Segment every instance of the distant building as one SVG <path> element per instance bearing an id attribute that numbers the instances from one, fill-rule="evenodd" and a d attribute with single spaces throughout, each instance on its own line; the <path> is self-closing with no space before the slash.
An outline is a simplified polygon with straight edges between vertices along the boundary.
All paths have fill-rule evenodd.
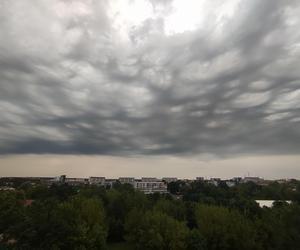
<path id="1" fill-rule="evenodd" d="M 278 201 L 272 200 L 255 200 L 261 208 L 266 207 L 271 208 L 272 206 L 273 208 L 274 202 L 284 202 L 288 204 L 290 204 L 293 202 L 289 200 L 283 200 L 285 201 L 279 200 Z"/>
<path id="2" fill-rule="evenodd" d="M 108 188 L 112 188 L 113 186 L 117 181 L 117 179 L 105 179 L 105 186 Z"/>
<path id="3" fill-rule="evenodd" d="M 207 183 L 211 184 L 215 186 L 218 186 L 221 181 L 221 179 L 219 178 L 211 178 L 210 181 L 209 179 Z"/>
<path id="4" fill-rule="evenodd" d="M 61 184 L 65 183 L 66 177 L 66 175 L 61 175 L 56 177 L 55 176 L 54 181 L 56 182 L 63 183 Z"/>
<path id="5" fill-rule="evenodd" d="M 99 185 L 104 186 L 105 184 L 105 177 L 89 177 L 89 184 L 94 185 Z"/>
<path id="6" fill-rule="evenodd" d="M 257 184 L 263 181 L 263 179 L 259 177 L 244 177 L 241 182 L 243 183 L 252 182 Z"/>
<path id="7" fill-rule="evenodd" d="M 176 182 L 178 179 L 175 177 L 164 177 L 161 179 L 167 183 Z"/>
<path id="8" fill-rule="evenodd" d="M 143 182 L 152 182 L 159 181 L 157 178 L 153 177 L 142 177 L 141 180 Z"/>
<path id="9" fill-rule="evenodd" d="M 167 188 L 167 184 L 162 181 L 158 180 L 155 178 L 142 178 L 141 180 L 137 180 L 134 187 L 138 190 L 139 190 L 145 193 L 145 194 L 160 193 L 168 193 Z"/>
<path id="10" fill-rule="evenodd" d="M 133 177 L 119 177 L 119 179 L 118 179 L 121 184 L 130 184 L 134 186 L 135 180 L 135 178 Z"/>
<path id="11" fill-rule="evenodd" d="M 6 186 L 1 186 L 0 189 L 0 191 L 15 191 L 15 188 Z"/>
<path id="12" fill-rule="evenodd" d="M 275 181 L 280 184 L 284 184 L 290 182 L 290 179 L 279 179 Z"/>
<path id="13" fill-rule="evenodd" d="M 50 185 L 55 184 L 64 184 L 66 180 L 66 175 L 59 175 L 61 176 L 57 176 L 53 178 L 47 179 L 46 179 L 42 182 L 44 183 L 50 186 Z"/>
<path id="14" fill-rule="evenodd" d="M 228 180 L 230 181 L 225 181 L 226 185 L 229 187 L 233 187 L 237 184 L 236 183 L 235 181 Z"/>
<path id="15" fill-rule="evenodd" d="M 204 181 L 204 177 L 196 177 L 196 181 Z"/>
<path id="16" fill-rule="evenodd" d="M 242 177 L 236 177 L 232 178 L 232 181 L 236 182 L 237 184 L 241 182 L 242 181 Z"/>
<path id="17" fill-rule="evenodd" d="M 88 179 L 84 178 L 66 178 L 65 182 L 70 185 L 75 186 L 88 184 Z"/>

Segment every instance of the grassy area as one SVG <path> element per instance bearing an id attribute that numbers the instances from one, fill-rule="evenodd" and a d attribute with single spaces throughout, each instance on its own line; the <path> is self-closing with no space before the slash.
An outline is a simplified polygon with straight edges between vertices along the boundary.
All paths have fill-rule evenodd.
<path id="1" fill-rule="evenodd" d="M 108 244 L 108 250 L 133 250 L 134 248 L 127 243 L 125 242 L 123 243 L 118 243 Z"/>

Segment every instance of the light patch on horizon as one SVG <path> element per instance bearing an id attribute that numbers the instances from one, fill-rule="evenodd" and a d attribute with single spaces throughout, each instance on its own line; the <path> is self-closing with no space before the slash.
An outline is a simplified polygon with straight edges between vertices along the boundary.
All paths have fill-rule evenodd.
<path id="1" fill-rule="evenodd" d="M 107 178 L 130 177 L 134 177 L 138 178 L 143 177 L 173 177 L 194 179 L 197 177 L 206 177 L 204 178 L 218 177 L 223 179 L 235 177 L 256 176 L 262 177 L 268 179 L 295 178 L 300 179 L 299 165 L 300 155 L 293 155 L 285 156 L 281 155 L 275 156 L 244 156 L 236 158 L 226 159 L 212 159 L 209 155 L 201 159 L 193 157 L 156 156 L 148 157 L 127 157 L 68 155 L 69 156 L 55 155 L 13 155 L 9 157 L 0 157 L 0 170 L 1 176 L 17 176 L 24 177 L 33 176 L 50 177 L 65 174 L 70 177 L 78 177 L 103 176 Z"/>

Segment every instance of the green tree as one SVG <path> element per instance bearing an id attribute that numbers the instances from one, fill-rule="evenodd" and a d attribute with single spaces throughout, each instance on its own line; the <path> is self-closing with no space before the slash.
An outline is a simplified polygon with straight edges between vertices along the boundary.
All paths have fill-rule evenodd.
<path id="1" fill-rule="evenodd" d="M 35 202 L 28 210 L 27 218 L 24 227 L 24 231 L 18 239 L 18 245 L 20 249 L 76 249 L 80 250 L 87 249 L 105 249 L 106 241 L 105 213 L 100 200 L 93 198 L 86 198 L 78 196 L 69 201 L 60 203 L 56 200 L 46 200 L 42 202 Z"/>
<path id="2" fill-rule="evenodd" d="M 186 249 L 186 243 L 185 243 L 188 230 L 184 223 L 178 221 L 167 215 L 160 212 L 154 211 L 141 212 L 140 210 L 134 209 L 128 216 L 125 226 L 127 233 L 127 240 L 131 243 L 135 245 L 137 249 L 154 250 L 175 250 Z"/>
<path id="3" fill-rule="evenodd" d="M 143 209 L 150 206 L 150 203 L 147 198 L 143 193 L 135 191 L 131 185 L 126 184 L 122 185 L 123 184 L 117 184 L 114 189 L 107 191 L 107 201 L 106 206 L 107 216 L 109 226 L 108 239 L 111 242 L 119 242 L 124 240 L 124 226 L 125 220 L 130 210 L 136 207 L 140 209 Z"/>
<path id="4" fill-rule="evenodd" d="M 193 230 L 190 230 L 187 236 L 186 241 L 187 250 L 205 250 L 207 249 L 206 244 L 205 238 L 203 236 L 200 231 L 196 229 L 191 229 Z"/>
<path id="5" fill-rule="evenodd" d="M 262 218 L 256 221 L 257 227 L 256 227 L 258 232 L 257 235 L 258 240 L 263 243 L 263 249 L 273 249 L 277 250 L 284 249 L 293 250 L 300 249 L 300 206 L 296 205 L 286 205 L 282 204 L 278 205 L 271 209 L 267 208 L 264 211 Z"/>
<path id="6" fill-rule="evenodd" d="M 231 250 L 256 249 L 257 247 L 254 241 L 255 237 L 255 232 L 252 225 L 250 221 L 245 218 L 237 211 L 222 207 L 203 205 L 198 205 L 196 208 L 196 215 L 197 225 L 200 232 L 203 235 L 207 242 L 208 249 L 215 250 Z"/>
<path id="7" fill-rule="evenodd" d="M 181 201 L 176 201 L 163 199 L 159 199 L 154 206 L 154 210 L 164 213 L 178 220 L 183 221 L 185 220 L 185 210 L 184 203 Z"/>
<path id="8" fill-rule="evenodd" d="M 20 199 L 19 198 L 19 194 L 15 192 L 6 191 L 2 191 L 0 194 L 0 249 L 4 249 L 13 248 L 13 244 L 9 244 L 9 242 L 15 242 L 19 234 L 22 230 L 22 226 L 21 222 L 25 220 L 25 210 Z"/>

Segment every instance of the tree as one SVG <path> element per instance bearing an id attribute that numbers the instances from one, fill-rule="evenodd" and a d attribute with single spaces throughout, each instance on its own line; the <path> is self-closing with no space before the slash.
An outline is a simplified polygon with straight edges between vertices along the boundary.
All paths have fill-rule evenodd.
<path id="1" fill-rule="evenodd" d="M 10 192 L 2 191 L 0 194 L 0 249 L 8 249 L 9 245 L 9 242 L 15 242 L 19 234 L 22 230 L 21 222 L 24 221 L 25 215 L 24 207 L 21 202 L 19 198 L 19 194 L 15 192 Z M 9 246 L 12 247 L 14 246 Z"/>
<path id="2" fill-rule="evenodd" d="M 124 240 L 124 226 L 125 220 L 130 210 L 136 207 L 136 208 L 143 209 L 150 206 L 150 202 L 148 201 L 146 196 L 142 193 L 134 190 L 132 186 L 128 184 L 117 184 L 116 187 L 108 191 L 106 196 L 107 200 L 106 206 L 107 216 L 109 226 L 108 239 L 111 242 L 119 242 Z"/>
<path id="3" fill-rule="evenodd" d="M 60 203 L 56 200 L 47 200 L 40 202 L 35 202 L 28 210 L 27 217 L 24 226 L 24 232 L 20 234 L 17 243 L 20 249 L 97 249 L 105 249 L 106 241 L 106 231 L 104 210 L 100 200 L 93 198 L 86 198 L 77 196 L 69 201 Z"/>
<path id="4" fill-rule="evenodd" d="M 197 225 L 200 232 L 203 235 L 207 242 L 208 249 L 215 250 L 231 250 L 256 249 L 255 240 L 254 242 L 255 233 L 253 229 L 252 224 L 237 211 L 222 207 L 203 205 L 198 205 L 196 208 L 196 213 Z"/>
<path id="5" fill-rule="evenodd" d="M 164 213 L 178 220 L 183 221 L 185 220 L 185 209 L 184 204 L 180 201 L 175 201 L 163 199 L 159 199 L 161 200 L 158 200 L 154 207 L 154 210 L 157 211 Z"/>
<path id="6" fill-rule="evenodd" d="M 273 249 L 277 250 L 286 249 L 293 250 L 300 249 L 300 206 L 295 204 L 291 205 L 286 205 L 282 204 L 274 207 L 270 209 L 265 207 L 262 218 L 256 221 L 258 233 L 258 237 L 263 245 L 263 249 Z"/>
<path id="7" fill-rule="evenodd" d="M 167 215 L 160 212 L 155 211 L 151 211 L 143 212 L 134 208 L 130 213 L 126 222 L 125 227 L 127 234 L 127 240 L 131 243 L 135 245 L 137 249 L 154 250 L 175 250 L 186 249 L 186 244 L 185 242 L 188 230 L 184 223 L 178 221 Z"/>
<path id="8" fill-rule="evenodd" d="M 187 236 L 186 241 L 187 250 L 205 250 L 207 249 L 206 245 L 206 241 L 205 239 L 199 230 L 195 229 L 191 229 L 193 230 L 190 230 Z"/>

